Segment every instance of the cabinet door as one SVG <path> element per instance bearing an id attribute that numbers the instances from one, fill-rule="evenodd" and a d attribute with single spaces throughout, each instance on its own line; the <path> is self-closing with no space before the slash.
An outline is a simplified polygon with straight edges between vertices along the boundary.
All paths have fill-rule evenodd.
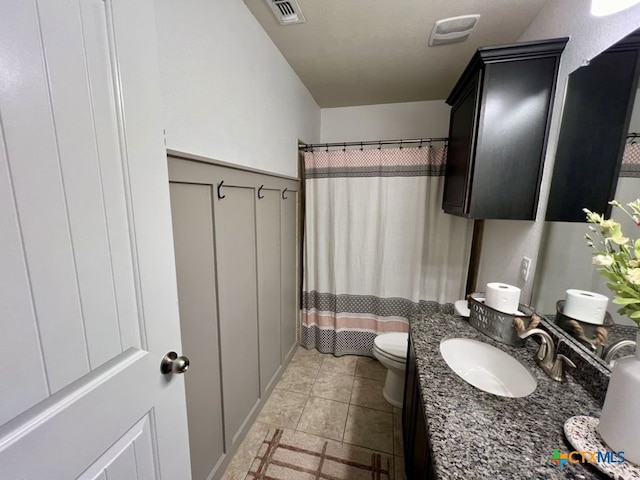
<path id="1" fill-rule="evenodd" d="M 485 70 L 482 103 L 473 177 L 473 188 L 469 213 L 472 218 L 495 219 L 535 219 L 542 162 L 557 64 L 557 56 L 486 65 Z"/>
<path id="2" fill-rule="evenodd" d="M 431 455 L 424 412 L 424 407 L 421 397 L 416 367 L 415 353 L 412 346 L 409 342 L 402 418 L 403 439 L 405 460 L 405 468 L 407 479 L 413 480 L 430 479 L 434 478 L 431 460 Z"/>
<path id="3" fill-rule="evenodd" d="M 445 212 L 461 215 L 468 213 L 469 192 L 473 166 L 471 160 L 474 156 L 474 148 L 477 125 L 477 111 L 480 73 L 478 73 L 456 104 L 452 107 L 450 123 L 450 139 L 448 151 L 443 202 L 443 208 Z"/>
<path id="4" fill-rule="evenodd" d="M 411 342 L 409 339 L 406 370 L 404 392 L 402 418 L 402 430 L 405 460 L 408 465 L 411 461 L 412 454 L 411 447 L 412 442 L 411 433 L 413 432 L 414 416 L 415 412 L 414 397 L 417 386 L 417 381 L 415 356 Z"/>
<path id="5" fill-rule="evenodd" d="M 590 64 L 573 72 L 569 78 L 546 215 L 546 221 L 560 221 L 586 222 L 583 207 L 609 216 L 611 209 L 608 203 L 614 197 L 638 81 L 638 49 L 623 51 L 605 52 L 593 59 Z"/>
<path id="6" fill-rule="evenodd" d="M 416 410 L 414 427 L 415 433 L 413 436 L 412 455 L 410 466 L 411 475 L 407 476 L 413 480 L 430 480 L 434 478 L 431 460 L 431 455 L 427 432 L 426 423 L 424 415 L 424 407 L 419 393 L 419 389 L 416 389 L 415 404 Z"/>

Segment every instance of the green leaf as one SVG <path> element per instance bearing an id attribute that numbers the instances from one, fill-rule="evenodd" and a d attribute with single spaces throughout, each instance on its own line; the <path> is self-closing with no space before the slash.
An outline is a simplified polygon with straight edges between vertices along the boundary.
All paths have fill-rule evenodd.
<path id="1" fill-rule="evenodd" d="M 630 318 L 635 319 L 640 319 L 640 311 L 635 311 L 629 315 Z"/>
<path id="2" fill-rule="evenodd" d="M 600 274 L 609 280 L 613 282 L 618 282 L 619 278 L 616 274 L 606 269 L 602 268 L 601 268 L 597 270 L 599 274 Z"/>
<path id="3" fill-rule="evenodd" d="M 615 304 L 620 305 L 628 305 L 633 304 L 640 303 L 640 299 L 634 298 L 629 298 L 615 297 L 612 302 Z"/>
<path id="4" fill-rule="evenodd" d="M 607 282 L 606 286 L 615 293 L 618 294 L 618 289 L 616 284 L 608 283 Z"/>
<path id="5" fill-rule="evenodd" d="M 626 285 L 622 283 L 618 283 L 618 287 L 620 291 L 625 293 L 631 296 L 632 297 L 636 297 L 640 296 L 640 292 L 637 291 Z"/>

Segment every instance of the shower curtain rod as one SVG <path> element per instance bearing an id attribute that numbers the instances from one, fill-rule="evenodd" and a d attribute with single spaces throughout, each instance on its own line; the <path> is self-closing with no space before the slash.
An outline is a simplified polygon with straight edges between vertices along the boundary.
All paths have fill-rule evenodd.
<path id="1" fill-rule="evenodd" d="M 311 150 L 317 148 L 344 147 L 353 146 L 369 146 L 374 145 L 378 146 L 396 144 L 402 145 L 407 144 L 428 144 L 434 142 L 447 142 L 449 138 L 443 137 L 438 138 L 427 138 L 409 139 L 387 140 L 370 141 L 348 142 L 334 142 L 330 143 L 308 144 L 301 142 L 297 145 L 300 150 Z"/>

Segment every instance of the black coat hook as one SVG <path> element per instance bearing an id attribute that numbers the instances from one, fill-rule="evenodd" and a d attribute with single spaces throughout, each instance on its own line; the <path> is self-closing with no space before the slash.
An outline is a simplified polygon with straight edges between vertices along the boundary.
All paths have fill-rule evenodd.
<path id="1" fill-rule="evenodd" d="M 264 195 L 261 195 L 261 192 L 264 186 L 265 185 L 261 185 L 259 188 L 257 193 L 258 199 L 260 199 L 264 198 Z"/>
<path id="2" fill-rule="evenodd" d="M 223 185 L 224 181 L 221 181 L 217 186 L 217 193 L 218 199 L 223 199 L 227 196 L 221 194 L 221 188 Z"/>
<path id="3" fill-rule="evenodd" d="M 285 194 L 288 188 L 285 187 L 283 191 L 282 192 L 282 198 L 286 200 L 289 197 L 285 196 Z"/>

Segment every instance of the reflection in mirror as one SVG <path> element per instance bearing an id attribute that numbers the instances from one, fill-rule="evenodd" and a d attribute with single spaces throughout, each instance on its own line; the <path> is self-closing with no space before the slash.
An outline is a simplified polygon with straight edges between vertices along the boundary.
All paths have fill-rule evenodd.
<path id="1" fill-rule="evenodd" d="M 605 285 L 606 281 L 596 270 L 596 266 L 592 264 L 592 249 L 587 246 L 585 236 L 589 232 L 586 218 L 584 223 L 578 222 L 546 222 L 539 256 L 531 305 L 540 313 L 571 334 L 578 344 L 598 358 L 608 357 L 606 363 L 634 352 L 634 345 L 627 340 L 636 340 L 637 326 L 633 321 L 617 314 L 617 306 L 611 302 L 613 294 Z M 640 95 L 631 95 L 633 107 L 616 190 L 613 198 L 625 204 L 640 198 Z M 557 302 L 565 300 L 567 289 L 576 289 L 599 293 L 609 297 L 608 312 L 604 326 L 598 327 L 581 322 L 572 322 L 558 313 Z M 640 237 L 640 228 L 635 232 L 629 230 L 636 227 L 628 217 L 618 209 L 613 209 L 612 218 L 622 224 L 624 232 L 629 234 L 633 239 Z M 571 184 L 564 187 L 571 190 Z"/>

